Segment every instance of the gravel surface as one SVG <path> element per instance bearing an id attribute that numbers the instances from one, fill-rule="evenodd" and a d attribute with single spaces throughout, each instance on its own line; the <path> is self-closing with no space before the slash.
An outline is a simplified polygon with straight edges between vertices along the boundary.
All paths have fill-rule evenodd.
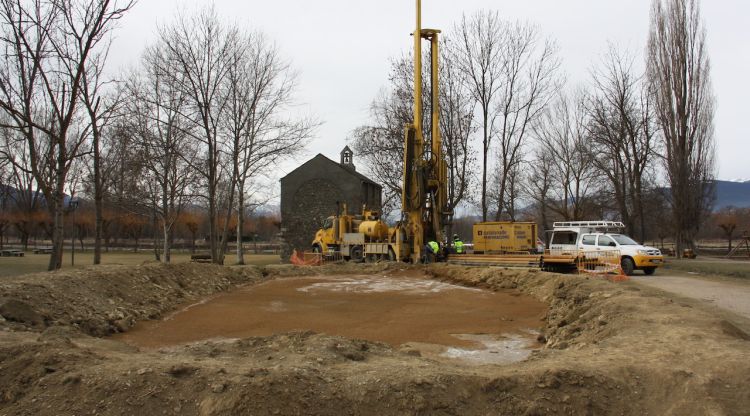
<path id="1" fill-rule="evenodd" d="M 733 312 L 750 319 L 750 282 L 736 279 L 724 278 L 703 278 L 695 276 L 681 276 L 676 274 L 662 275 L 658 273 L 654 276 L 631 276 L 631 280 L 641 284 L 653 287 L 687 297 L 696 299 Z"/>

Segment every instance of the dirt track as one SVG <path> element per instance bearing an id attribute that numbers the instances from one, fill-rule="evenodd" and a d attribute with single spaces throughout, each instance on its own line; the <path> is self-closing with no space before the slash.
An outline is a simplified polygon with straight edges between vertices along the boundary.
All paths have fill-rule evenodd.
<path id="1" fill-rule="evenodd" d="M 583 277 L 438 265 L 425 270 L 435 279 L 491 289 L 517 289 L 550 305 L 543 328 L 547 345 L 526 361 L 514 365 L 470 367 L 435 361 L 379 343 L 301 332 L 223 342 L 204 342 L 148 352 L 97 336 L 128 329 L 137 321 L 160 316 L 187 302 L 241 285 L 283 276 L 323 273 L 334 274 L 388 272 L 388 264 L 309 269 L 281 267 L 235 269 L 193 265 L 98 268 L 73 275 L 28 275 L 0 283 L 0 409 L 0 415 L 104 414 L 109 415 L 150 414 L 200 415 L 271 414 L 382 415 L 431 414 L 446 415 L 525 414 L 750 415 L 750 339 L 746 320 L 731 321 L 634 283 L 615 284 Z"/>
<path id="2" fill-rule="evenodd" d="M 655 276 L 634 276 L 633 280 L 641 284 L 645 285 L 699 300 L 740 315 L 750 320 L 750 282 L 729 278 L 721 278 L 705 279 L 697 277 L 681 276 L 674 272 L 663 272 Z"/>

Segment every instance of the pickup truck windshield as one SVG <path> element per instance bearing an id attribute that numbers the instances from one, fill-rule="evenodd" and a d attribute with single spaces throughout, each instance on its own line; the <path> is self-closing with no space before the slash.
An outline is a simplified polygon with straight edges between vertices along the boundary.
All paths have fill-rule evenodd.
<path id="1" fill-rule="evenodd" d="M 614 234 L 609 235 L 621 245 L 639 245 L 638 243 L 629 237 L 624 235 Z"/>

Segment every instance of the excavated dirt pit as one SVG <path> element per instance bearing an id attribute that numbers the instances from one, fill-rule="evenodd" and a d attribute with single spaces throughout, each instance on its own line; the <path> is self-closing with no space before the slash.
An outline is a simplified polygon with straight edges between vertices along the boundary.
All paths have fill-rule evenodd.
<path id="1" fill-rule="evenodd" d="M 109 266 L 0 279 L 0 416 L 119 415 L 361 415 L 365 416 L 448 415 L 750 415 L 750 320 L 704 307 L 699 303 L 630 282 L 614 283 L 590 277 L 484 267 L 474 268 L 447 265 L 351 264 L 301 268 L 284 265 L 257 267 L 227 267 L 193 264 Z M 528 329 L 539 329 L 539 347 L 530 346 Z"/>
<path id="2" fill-rule="evenodd" d="M 510 290 L 496 292 L 430 280 L 420 273 L 402 274 L 397 277 L 389 274 L 328 276 L 278 279 L 215 296 L 183 307 L 162 320 L 142 322 L 129 331 L 113 338 L 144 348 L 159 348 L 206 340 L 237 339 L 254 336 L 265 336 L 294 331 L 305 331 L 387 343 L 393 347 L 412 350 L 435 359 L 451 359 L 476 364 L 500 364 L 520 361 L 528 357 L 533 349 L 542 347 L 536 341 L 547 310 L 545 304 L 529 296 Z"/>

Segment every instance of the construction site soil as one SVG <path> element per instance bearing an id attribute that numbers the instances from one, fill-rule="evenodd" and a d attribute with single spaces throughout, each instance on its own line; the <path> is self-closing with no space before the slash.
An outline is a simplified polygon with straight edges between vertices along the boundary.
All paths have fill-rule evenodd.
<path id="1" fill-rule="evenodd" d="M 301 268 L 290 266 L 234 267 L 188 264 L 167 266 L 151 264 L 136 267 L 102 266 L 79 271 L 34 274 L 0 280 L 0 415 L 239 415 L 495 415 L 585 414 L 598 415 L 750 415 L 750 323 L 744 318 L 703 308 L 700 304 L 630 282 L 614 283 L 592 277 L 517 270 L 437 265 L 365 264 Z M 504 329 L 500 323 L 516 317 L 496 317 L 494 331 L 517 330 L 537 321 L 539 344 L 525 360 L 509 364 L 482 364 L 432 357 L 413 345 L 397 343 L 419 336 L 402 329 L 399 336 L 387 339 L 349 332 L 356 324 L 341 333 L 358 338 L 303 331 L 214 339 L 180 344 L 180 339 L 152 347 L 127 344 L 127 332 L 136 326 L 199 309 L 202 302 L 236 295 L 257 284 L 289 286 L 299 297 L 304 287 L 365 276 L 417 279 L 421 274 L 432 280 L 523 298 L 528 321 Z M 448 344 L 454 328 L 438 320 L 428 323 L 441 328 L 428 342 Z M 490 321 L 465 324 L 471 331 L 484 332 L 492 325 Z M 230 308 L 223 320 L 234 321 Z M 331 312 L 330 320 L 346 310 Z"/>

